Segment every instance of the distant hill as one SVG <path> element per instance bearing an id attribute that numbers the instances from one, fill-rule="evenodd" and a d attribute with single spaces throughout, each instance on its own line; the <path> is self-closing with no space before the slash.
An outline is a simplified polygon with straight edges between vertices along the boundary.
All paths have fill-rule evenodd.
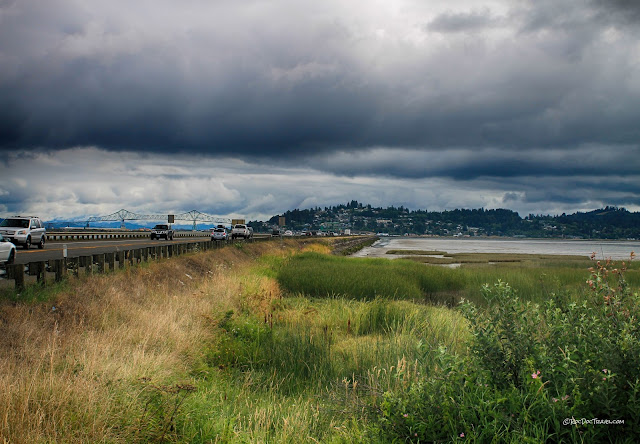
<path id="1" fill-rule="evenodd" d="M 517 212 L 506 209 L 461 209 L 441 211 L 412 210 L 402 207 L 373 207 L 353 200 L 347 204 L 321 208 L 298 209 L 290 210 L 281 215 L 274 216 L 267 221 L 253 221 L 249 224 L 257 231 L 266 231 L 278 224 L 279 216 L 285 216 L 286 228 L 294 230 L 312 230 L 341 231 L 347 229 L 354 231 L 373 232 L 377 233 L 450 236 L 507 236 L 549 238 L 567 238 L 640 239 L 640 213 L 612 206 L 584 213 L 578 212 L 570 215 L 564 214 L 556 216 L 530 214 L 523 218 Z"/>

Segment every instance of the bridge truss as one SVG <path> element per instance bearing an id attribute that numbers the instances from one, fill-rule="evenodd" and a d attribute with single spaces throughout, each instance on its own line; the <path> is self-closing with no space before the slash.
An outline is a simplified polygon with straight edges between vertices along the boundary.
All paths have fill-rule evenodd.
<path id="1" fill-rule="evenodd" d="M 121 228 L 125 228 L 125 221 L 132 220 L 169 221 L 169 214 L 140 214 L 129 211 L 124 208 L 114 213 L 103 216 L 92 216 L 87 221 L 87 228 L 91 222 L 121 221 Z M 174 214 L 174 220 L 193 221 L 193 230 L 197 230 L 197 222 L 209 222 L 219 224 L 231 224 L 231 219 L 215 216 L 200 212 L 196 210 Z"/>

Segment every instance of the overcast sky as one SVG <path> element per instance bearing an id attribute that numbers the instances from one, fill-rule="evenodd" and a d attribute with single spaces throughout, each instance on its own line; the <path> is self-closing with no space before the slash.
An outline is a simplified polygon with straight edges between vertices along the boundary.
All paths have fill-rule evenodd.
<path id="1" fill-rule="evenodd" d="M 290 209 L 332 205 L 356 200 L 377 206 L 402 205 L 411 209 L 510 208 L 523 215 L 587 211 L 611 204 L 640 212 L 640 2 L 636 0 L 497 0 L 481 2 L 466 0 L 240 0 L 87 0 L 0 0 L 0 216 L 27 212 L 48 219 L 110 214 L 122 208 L 137 212 L 172 213 L 195 209 L 211 214 L 263 220 Z"/>

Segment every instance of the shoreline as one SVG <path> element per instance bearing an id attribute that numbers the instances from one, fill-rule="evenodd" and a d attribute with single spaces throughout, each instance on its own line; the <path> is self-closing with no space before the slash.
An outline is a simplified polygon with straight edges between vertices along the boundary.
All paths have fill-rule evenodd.
<path id="1" fill-rule="evenodd" d="M 595 252 L 598 259 L 628 260 L 630 253 L 640 251 L 640 241 L 612 240 L 590 240 L 534 238 L 484 237 L 461 238 L 447 237 L 381 237 L 370 247 L 366 247 L 353 256 L 360 257 L 388 257 L 386 252 L 393 249 L 402 250 L 431 250 L 444 251 L 449 254 L 460 253 L 502 253 L 527 254 L 569 255 L 590 257 Z"/>

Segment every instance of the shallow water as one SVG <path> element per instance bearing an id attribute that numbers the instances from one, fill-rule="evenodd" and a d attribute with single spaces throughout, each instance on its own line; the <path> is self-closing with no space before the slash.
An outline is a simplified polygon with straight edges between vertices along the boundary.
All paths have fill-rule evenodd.
<path id="1" fill-rule="evenodd" d="M 631 251 L 640 255 L 640 241 L 573 240 L 551 239 L 510 239 L 441 238 L 383 237 L 373 245 L 365 248 L 353 255 L 355 257 L 383 257 L 387 258 L 402 257 L 398 255 L 389 255 L 385 253 L 390 250 L 431 250 L 444 251 L 448 253 L 508 253 L 531 254 L 567 255 L 582 255 L 589 258 L 595 251 L 597 259 L 607 259 L 622 260 L 629 259 Z"/>

